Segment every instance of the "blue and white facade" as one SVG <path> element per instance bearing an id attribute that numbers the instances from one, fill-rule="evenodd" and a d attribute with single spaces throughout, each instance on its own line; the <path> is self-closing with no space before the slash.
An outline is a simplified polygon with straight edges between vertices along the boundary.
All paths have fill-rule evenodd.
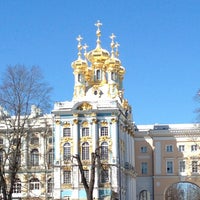
<path id="1" fill-rule="evenodd" d="M 136 200 L 136 180 L 134 150 L 134 126 L 132 122 L 132 117 L 131 108 L 124 96 L 123 81 L 125 70 L 121 65 L 121 61 L 118 58 L 118 46 L 114 41 L 115 36 L 111 35 L 111 54 L 102 48 L 100 42 L 101 33 L 100 29 L 101 23 L 97 21 L 97 29 L 96 33 L 97 37 L 97 43 L 95 49 L 87 53 L 86 48 L 81 45 L 82 38 L 78 36 L 78 59 L 71 64 L 74 71 L 74 92 L 72 101 L 59 102 L 55 103 L 53 112 L 54 118 L 54 148 L 55 152 L 54 163 L 54 189 L 53 193 L 54 199 L 86 199 L 86 194 L 82 183 L 80 174 L 76 159 L 72 157 L 78 154 L 82 162 L 86 179 L 90 179 L 91 157 L 91 153 L 100 148 L 99 154 L 101 165 L 96 167 L 94 190 L 93 194 L 95 199 L 107 199 Z M 83 47 L 85 50 L 84 57 L 82 54 Z"/>

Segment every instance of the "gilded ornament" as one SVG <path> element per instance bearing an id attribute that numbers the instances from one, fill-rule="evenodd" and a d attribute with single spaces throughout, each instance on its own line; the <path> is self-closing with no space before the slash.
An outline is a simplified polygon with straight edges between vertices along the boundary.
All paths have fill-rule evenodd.
<path id="1" fill-rule="evenodd" d="M 88 127 L 89 125 L 88 121 L 84 121 L 82 124 L 82 127 Z"/>
<path id="2" fill-rule="evenodd" d="M 87 110 L 91 110 L 92 108 L 92 107 L 89 103 L 85 102 L 84 103 L 80 105 L 77 109 L 80 110 L 84 110 L 82 111 Z"/>
<path id="3" fill-rule="evenodd" d="M 109 125 L 108 124 L 108 122 L 107 121 L 103 121 L 100 123 L 102 127 L 105 126 Z"/>
<path id="4" fill-rule="evenodd" d="M 74 119 L 73 122 L 74 124 L 78 124 L 78 119 Z"/>

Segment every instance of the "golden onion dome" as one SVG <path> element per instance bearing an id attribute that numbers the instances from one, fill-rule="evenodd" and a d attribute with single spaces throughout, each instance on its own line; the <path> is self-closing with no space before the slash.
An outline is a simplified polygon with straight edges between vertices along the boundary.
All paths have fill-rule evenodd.
<path id="1" fill-rule="evenodd" d="M 110 36 L 111 40 L 111 50 L 112 48 L 111 53 L 111 57 L 105 61 L 105 65 L 107 69 L 107 70 L 112 71 L 117 71 L 121 65 L 121 61 L 117 58 L 118 56 L 118 50 L 117 52 L 117 56 L 116 58 L 114 50 L 115 46 L 117 49 L 119 45 L 117 42 L 115 45 L 114 40 L 115 37 L 117 37 L 113 34 Z"/>
<path id="2" fill-rule="evenodd" d="M 83 48 L 81 44 L 82 37 L 79 35 L 77 39 L 78 43 L 78 59 L 73 62 L 71 63 L 73 64 L 71 64 L 75 72 L 76 71 L 81 72 L 81 71 L 84 72 L 88 67 L 88 65 L 86 60 L 82 59 L 81 52 L 82 48 Z"/>
<path id="3" fill-rule="evenodd" d="M 108 51 L 102 48 L 101 47 L 100 42 L 101 44 L 100 38 L 101 34 L 100 27 L 102 24 L 101 25 L 100 21 L 96 21 L 98 22 L 94 25 L 97 26 L 97 32 L 96 30 L 97 40 L 97 45 L 95 49 L 89 52 L 88 51 L 87 58 L 91 63 L 104 63 L 106 59 L 107 60 L 110 56 L 110 55 Z"/>

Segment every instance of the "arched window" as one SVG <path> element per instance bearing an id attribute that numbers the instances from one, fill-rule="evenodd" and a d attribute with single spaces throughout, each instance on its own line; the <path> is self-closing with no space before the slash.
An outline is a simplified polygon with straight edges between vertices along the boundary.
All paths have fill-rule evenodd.
<path id="1" fill-rule="evenodd" d="M 115 72 L 111 72 L 111 78 L 114 82 L 115 80 L 116 82 L 117 76 Z"/>
<path id="2" fill-rule="evenodd" d="M 71 157 L 71 147 L 70 142 L 69 144 L 68 142 L 64 144 L 63 149 L 63 159 L 65 160 L 69 160 Z"/>
<path id="3" fill-rule="evenodd" d="M 16 180 L 15 178 L 15 182 L 13 186 L 13 193 L 21 193 L 21 181 L 18 177 Z"/>
<path id="4" fill-rule="evenodd" d="M 108 143 L 107 142 L 103 142 L 101 145 L 100 151 L 101 149 L 100 153 L 101 151 L 101 159 L 106 160 L 108 159 Z"/>
<path id="5" fill-rule="evenodd" d="M 139 196 L 139 200 L 150 200 L 150 193 L 146 190 L 144 190 L 140 192 Z"/>
<path id="6" fill-rule="evenodd" d="M 89 160 L 89 144 L 90 143 L 86 142 L 82 144 L 82 160 Z"/>
<path id="7" fill-rule="evenodd" d="M 38 166 L 39 164 L 39 151 L 37 149 L 33 149 L 31 152 L 31 163 L 29 163 L 33 166 Z"/>
<path id="8" fill-rule="evenodd" d="M 78 82 L 82 82 L 82 75 L 80 74 L 78 74 Z"/>
<path id="9" fill-rule="evenodd" d="M 52 193 L 53 183 L 51 178 L 49 178 L 47 184 L 47 193 Z"/>
<path id="10" fill-rule="evenodd" d="M 35 178 L 32 178 L 29 182 L 29 189 L 32 190 L 39 190 L 40 188 L 40 184 L 39 179 Z"/>
<path id="11" fill-rule="evenodd" d="M 96 78 L 97 80 L 101 80 L 101 72 L 102 71 L 98 70 L 96 72 Z"/>
<path id="12" fill-rule="evenodd" d="M 53 164 L 53 149 L 50 149 L 47 156 L 48 164 L 51 165 Z"/>

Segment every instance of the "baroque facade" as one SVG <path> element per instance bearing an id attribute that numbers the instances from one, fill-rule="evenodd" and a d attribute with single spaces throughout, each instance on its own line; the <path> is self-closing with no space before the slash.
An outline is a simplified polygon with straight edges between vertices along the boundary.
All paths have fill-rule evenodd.
<path id="1" fill-rule="evenodd" d="M 96 23 L 97 29 L 96 34 L 97 38 L 96 43 L 96 48 L 87 53 L 86 47 L 81 46 L 82 37 L 78 36 L 78 58 L 71 64 L 74 71 L 74 92 L 72 101 L 67 102 L 57 102 L 52 113 L 54 114 L 55 128 L 54 134 L 55 142 L 54 144 L 55 150 L 54 181 L 54 198 L 57 199 L 67 198 L 72 199 L 86 199 L 86 195 L 81 178 L 78 164 L 72 155 L 79 155 L 83 164 L 84 173 L 88 182 L 90 178 L 91 160 L 91 153 L 99 149 L 100 162 L 105 168 L 98 167 L 95 174 L 94 193 L 94 199 L 134 199 L 136 184 L 136 179 L 134 153 L 134 138 L 133 136 L 134 126 L 132 122 L 131 108 L 124 96 L 123 80 L 125 72 L 118 57 L 117 45 L 114 40 L 115 38 L 114 34 L 111 35 L 111 53 L 101 47 L 101 32 L 100 30 L 101 22 Z M 82 48 L 86 48 L 84 54 L 82 56 Z"/>
<path id="2" fill-rule="evenodd" d="M 52 122 L 52 115 L 41 115 L 37 117 L 37 121 L 35 118 L 37 114 L 33 108 L 29 122 L 29 127 L 33 127 L 26 132 L 21 140 L 21 152 L 19 160 L 20 160 L 20 168 L 19 168 L 13 189 L 12 199 L 48 199 L 52 197 L 53 187 L 53 145 Z M 9 173 L 10 168 L 6 165 L 5 161 L 9 161 L 5 157 L 3 149 L 8 149 L 5 151 L 9 151 L 13 148 L 15 148 L 15 136 L 9 136 L 13 133 L 8 133 L 8 126 L 5 120 L 1 120 L 0 127 L 0 164 L 5 166 L 5 173 Z M 2 191 L 0 186 L 0 199 L 3 199 Z M 10 180 L 7 180 L 8 186 Z M 8 118 L 11 122 L 12 118 Z"/>

